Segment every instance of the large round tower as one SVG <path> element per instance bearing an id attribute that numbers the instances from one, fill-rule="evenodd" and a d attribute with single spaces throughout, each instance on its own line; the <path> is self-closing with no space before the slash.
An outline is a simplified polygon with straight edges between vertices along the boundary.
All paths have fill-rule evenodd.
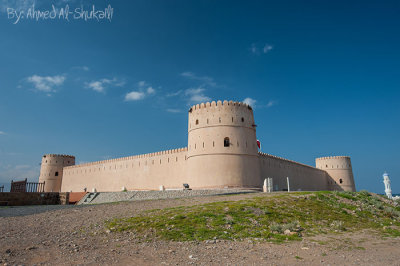
<path id="1" fill-rule="evenodd" d="M 252 188 L 261 187 L 260 168 L 258 157 L 258 152 L 256 138 L 256 131 L 252 108 L 247 104 L 230 101 L 218 102 L 213 101 L 196 105 L 190 108 L 188 118 L 188 137 L 187 176 L 190 187 L 197 188 L 212 188 L 243 187 Z"/>
<path id="2" fill-rule="evenodd" d="M 330 186 L 332 190 L 340 190 L 356 192 L 350 157 L 346 156 L 333 156 L 331 157 L 326 157 L 316 158 L 316 168 L 318 168 L 326 171 L 331 178 L 330 182 Z"/>
<path id="3" fill-rule="evenodd" d="M 68 166 L 75 165 L 75 156 L 65 155 L 47 154 L 42 156 L 42 160 L 40 172 L 39 182 L 45 182 L 44 192 L 61 192 L 61 186 L 63 174 L 63 167 Z"/>

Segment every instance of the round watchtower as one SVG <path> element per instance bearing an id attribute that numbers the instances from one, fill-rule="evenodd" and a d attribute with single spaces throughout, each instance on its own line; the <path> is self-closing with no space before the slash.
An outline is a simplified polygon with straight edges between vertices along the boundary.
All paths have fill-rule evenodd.
<path id="1" fill-rule="evenodd" d="M 316 158 L 316 168 L 318 168 L 326 171 L 331 179 L 329 186 L 334 190 L 340 190 L 356 192 L 350 157 L 346 156 L 333 156 L 331 157 L 326 157 Z"/>
<path id="2" fill-rule="evenodd" d="M 45 182 L 44 192 L 61 192 L 61 186 L 63 174 L 63 168 L 67 166 L 75 165 L 75 156 L 65 155 L 47 154 L 42 156 L 42 160 L 40 172 L 39 182 Z"/>
<path id="3" fill-rule="evenodd" d="M 245 187 L 250 188 L 261 187 L 260 168 L 258 158 L 258 151 L 256 139 L 256 126 L 254 123 L 253 110 L 249 105 L 242 103 L 230 101 L 219 102 L 204 103 L 198 104 L 190 108 L 188 118 L 188 154 L 187 159 L 188 169 L 187 176 L 190 187 L 197 188 L 212 188 Z"/>

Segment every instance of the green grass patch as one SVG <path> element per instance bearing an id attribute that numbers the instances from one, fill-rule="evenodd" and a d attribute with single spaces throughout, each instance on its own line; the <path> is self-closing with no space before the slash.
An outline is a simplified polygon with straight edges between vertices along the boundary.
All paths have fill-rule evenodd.
<path id="1" fill-rule="evenodd" d="M 366 192 L 353 193 L 347 192 L 331 192 L 324 191 L 312 193 L 307 192 L 260 196 L 240 201 L 225 201 L 193 206 L 185 206 L 147 211 L 138 216 L 114 219 L 105 222 L 105 227 L 112 232 L 119 232 L 130 231 L 135 233 L 138 237 L 150 240 L 157 239 L 180 241 L 199 241 L 215 239 L 236 240 L 251 239 L 272 241 L 277 243 L 290 240 L 299 240 L 305 235 L 310 236 L 329 233 L 340 233 L 346 231 L 353 231 L 372 228 L 381 232 L 386 236 L 399 236 L 400 232 L 394 227 L 400 223 L 400 212 L 399 208 L 386 203 L 380 197 L 372 195 Z"/>

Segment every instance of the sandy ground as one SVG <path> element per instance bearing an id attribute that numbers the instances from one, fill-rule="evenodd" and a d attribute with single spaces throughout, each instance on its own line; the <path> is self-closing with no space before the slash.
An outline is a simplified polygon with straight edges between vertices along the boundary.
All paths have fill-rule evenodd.
<path id="1" fill-rule="evenodd" d="M 305 238 L 301 241 L 276 244 L 265 242 L 255 242 L 247 240 L 239 242 L 229 241 L 179 242 L 165 242 L 161 241 L 147 242 L 141 242 L 129 233 L 106 233 L 104 226 L 104 220 L 116 217 L 125 217 L 135 215 L 145 210 L 186 205 L 192 205 L 225 200 L 237 200 L 259 196 L 255 193 L 238 195 L 197 197 L 192 198 L 125 202 L 117 204 L 107 204 L 71 207 L 49 208 L 45 206 L 35 207 L 11 208 L 0 209 L 0 263 L 6 265 L 23 264 L 27 265 L 40 264 L 62 265 L 79 264 L 96 265 L 100 264 L 139 265 L 180 265 L 184 264 L 207 265 L 233 264 L 238 265 L 248 264 L 279 265 L 295 264 L 308 265 L 400 265 L 400 238 L 391 238 L 383 239 L 379 235 L 369 232 L 348 233 Z"/>

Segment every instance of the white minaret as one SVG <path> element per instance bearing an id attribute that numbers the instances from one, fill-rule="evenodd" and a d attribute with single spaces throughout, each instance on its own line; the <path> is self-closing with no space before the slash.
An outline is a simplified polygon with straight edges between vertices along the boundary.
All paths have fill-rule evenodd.
<path id="1" fill-rule="evenodd" d="M 385 172 L 383 175 L 383 179 L 385 180 L 383 180 L 385 187 L 385 192 L 388 198 L 391 199 L 392 199 L 392 192 L 390 182 L 389 175 Z"/>

